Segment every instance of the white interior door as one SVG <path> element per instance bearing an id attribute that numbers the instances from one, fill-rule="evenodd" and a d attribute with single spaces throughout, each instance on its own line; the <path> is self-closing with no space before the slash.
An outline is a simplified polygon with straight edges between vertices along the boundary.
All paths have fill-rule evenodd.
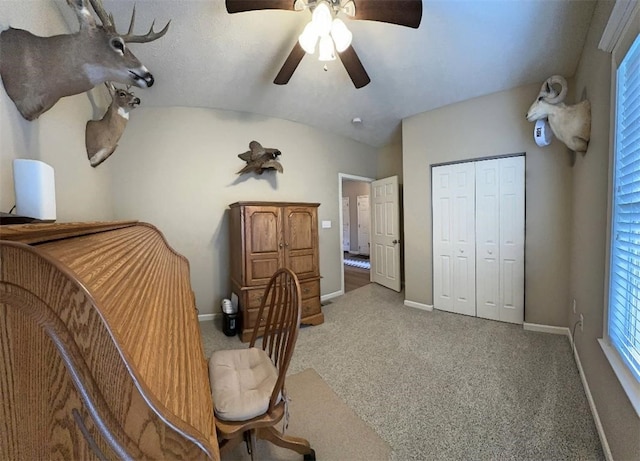
<path id="1" fill-rule="evenodd" d="M 400 235 L 399 206 L 399 190 L 398 177 L 394 176 L 371 182 L 371 212 L 372 216 L 371 243 L 371 277 L 372 281 L 399 292 L 401 288 Z"/>
<path id="2" fill-rule="evenodd" d="M 524 174 L 525 158 L 521 156 L 476 162 L 476 212 L 477 308 L 477 316 L 506 322 L 522 324 L 524 319 Z"/>
<path id="3" fill-rule="evenodd" d="M 500 196 L 500 168 L 499 159 L 476 162 L 476 251 L 477 273 L 477 316 L 495 320 L 499 320 L 500 314 Z"/>
<path id="4" fill-rule="evenodd" d="M 442 166 L 432 168 L 432 213 L 433 235 L 433 274 L 434 308 L 445 311 L 453 312 L 453 251 L 451 221 L 451 215 L 453 211 L 452 184 L 452 166 Z"/>
<path id="5" fill-rule="evenodd" d="M 342 207 L 343 229 L 343 234 L 342 239 L 343 245 L 343 251 L 350 251 L 350 209 L 349 207 L 350 201 L 349 197 L 342 197 Z"/>
<path id="6" fill-rule="evenodd" d="M 432 168 L 433 241 L 434 307 L 438 309 L 472 316 L 476 316 L 475 280 L 475 165 L 471 162 L 456 164 Z"/>
<path id="7" fill-rule="evenodd" d="M 370 255 L 369 243 L 370 245 L 370 212 L 369 195 L 359 195 L 357 198 L 357 207 L 358 229 L 358 250 L 359 254 L 366 255 Z"/>
<path id="8" fill-rule="evenodd" d="M 512 323 L 524 323 L 524 256 L 525 158 L 520 156 L 436 167 L 432 169 L 433 244 L 434 308 Z"/>
<path id="9" fill-rule="evenodd" d="M 524 255 L 525 233 L 525 156 L 505 158 L 500 160 L 500 303 L 499 321 L 522 324 L 524 320 Z"/>

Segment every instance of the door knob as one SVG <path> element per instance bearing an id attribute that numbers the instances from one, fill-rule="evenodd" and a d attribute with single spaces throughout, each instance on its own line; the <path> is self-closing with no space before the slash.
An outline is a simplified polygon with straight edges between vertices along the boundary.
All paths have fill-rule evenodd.
<path id="1" fill-rule="evenodd" d="M 394 245 L 399 243 L 401 241 L 397 239 L 394 239 L 392 242 Z"/>
<path id="2" fill-rule="evenodd" d="M 491 255 L 492 255 L 493 251 L 492 253 L 492 250 L 488 250 L 488 254 Z"/>

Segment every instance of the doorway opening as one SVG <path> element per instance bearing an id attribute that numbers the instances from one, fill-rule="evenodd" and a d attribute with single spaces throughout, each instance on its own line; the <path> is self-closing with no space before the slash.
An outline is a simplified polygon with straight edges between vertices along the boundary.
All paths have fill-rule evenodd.
<path id="1" fill-rule="evenodd" d="M 345 293 L 365 285 L 371 282 L 370 249 L 370 206 L 371 182 L 375 179 L 364 177 L 339 173 L 339 195 L 341 203 L 340 224 L 342 231 L 341 245 L 342 279 L 341 292 Z"/>

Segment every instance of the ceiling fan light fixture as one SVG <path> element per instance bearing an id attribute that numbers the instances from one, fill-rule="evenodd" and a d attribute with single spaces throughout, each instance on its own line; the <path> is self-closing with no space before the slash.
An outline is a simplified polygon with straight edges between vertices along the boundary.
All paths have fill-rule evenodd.
<path id="1" fill-rule="evenodd" d="M 335 44 L 336 50 L 341 53 L 349 47 L 352 41 L 353 34 L 349 31 L 347 27 L 343 21 L 337 18 L 332 22 L 331 35 Z"/>
<path id="2" fill-rule="evenodd" d="M 317 31 L 313 22 L 309 22 L 305 27 L 302 34 L 301 33 L 298 39 L 300 45 L 306 53 L 311 54 L 315 53 L 315 48 L 319 37 Z"/>
<path id="3" fill-rule="evenodd" d="M 331 37 L 327 34 L 320 37 L 319 46 L 319 61 L 331 61 L 336 59 L 335 54 L 334 43 Z"/>
<path id="4" fill-rule="evenodd" d="M 331 11 L 328 5 L 324 0 L 317 4 L 317 5 L 313 11 L 312 16 L 312 23 L 314 24 L 317 31 L 320 36 L 326 35 L 330 33 L 333 19 Z"/>

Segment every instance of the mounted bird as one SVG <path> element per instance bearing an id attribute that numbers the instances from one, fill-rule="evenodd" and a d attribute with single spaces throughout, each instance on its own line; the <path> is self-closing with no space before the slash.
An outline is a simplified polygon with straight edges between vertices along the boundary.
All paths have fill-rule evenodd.
<path id="1" fill-rule="evenodd" d="M 265 148 L 258 142 L 254 140 L 250 142 L 249 146 L 250 150 L 238 155 L 239 158 L 246 162 L 246 166 L 236 173 L 240 175 L 246 173 L 253 172 L 260 174 L 267 170 L 275 170 L 281 173 L 283 172 L 283 168 L 277 159 L 281 154 L 280 150 L 273 148 Z"/>

